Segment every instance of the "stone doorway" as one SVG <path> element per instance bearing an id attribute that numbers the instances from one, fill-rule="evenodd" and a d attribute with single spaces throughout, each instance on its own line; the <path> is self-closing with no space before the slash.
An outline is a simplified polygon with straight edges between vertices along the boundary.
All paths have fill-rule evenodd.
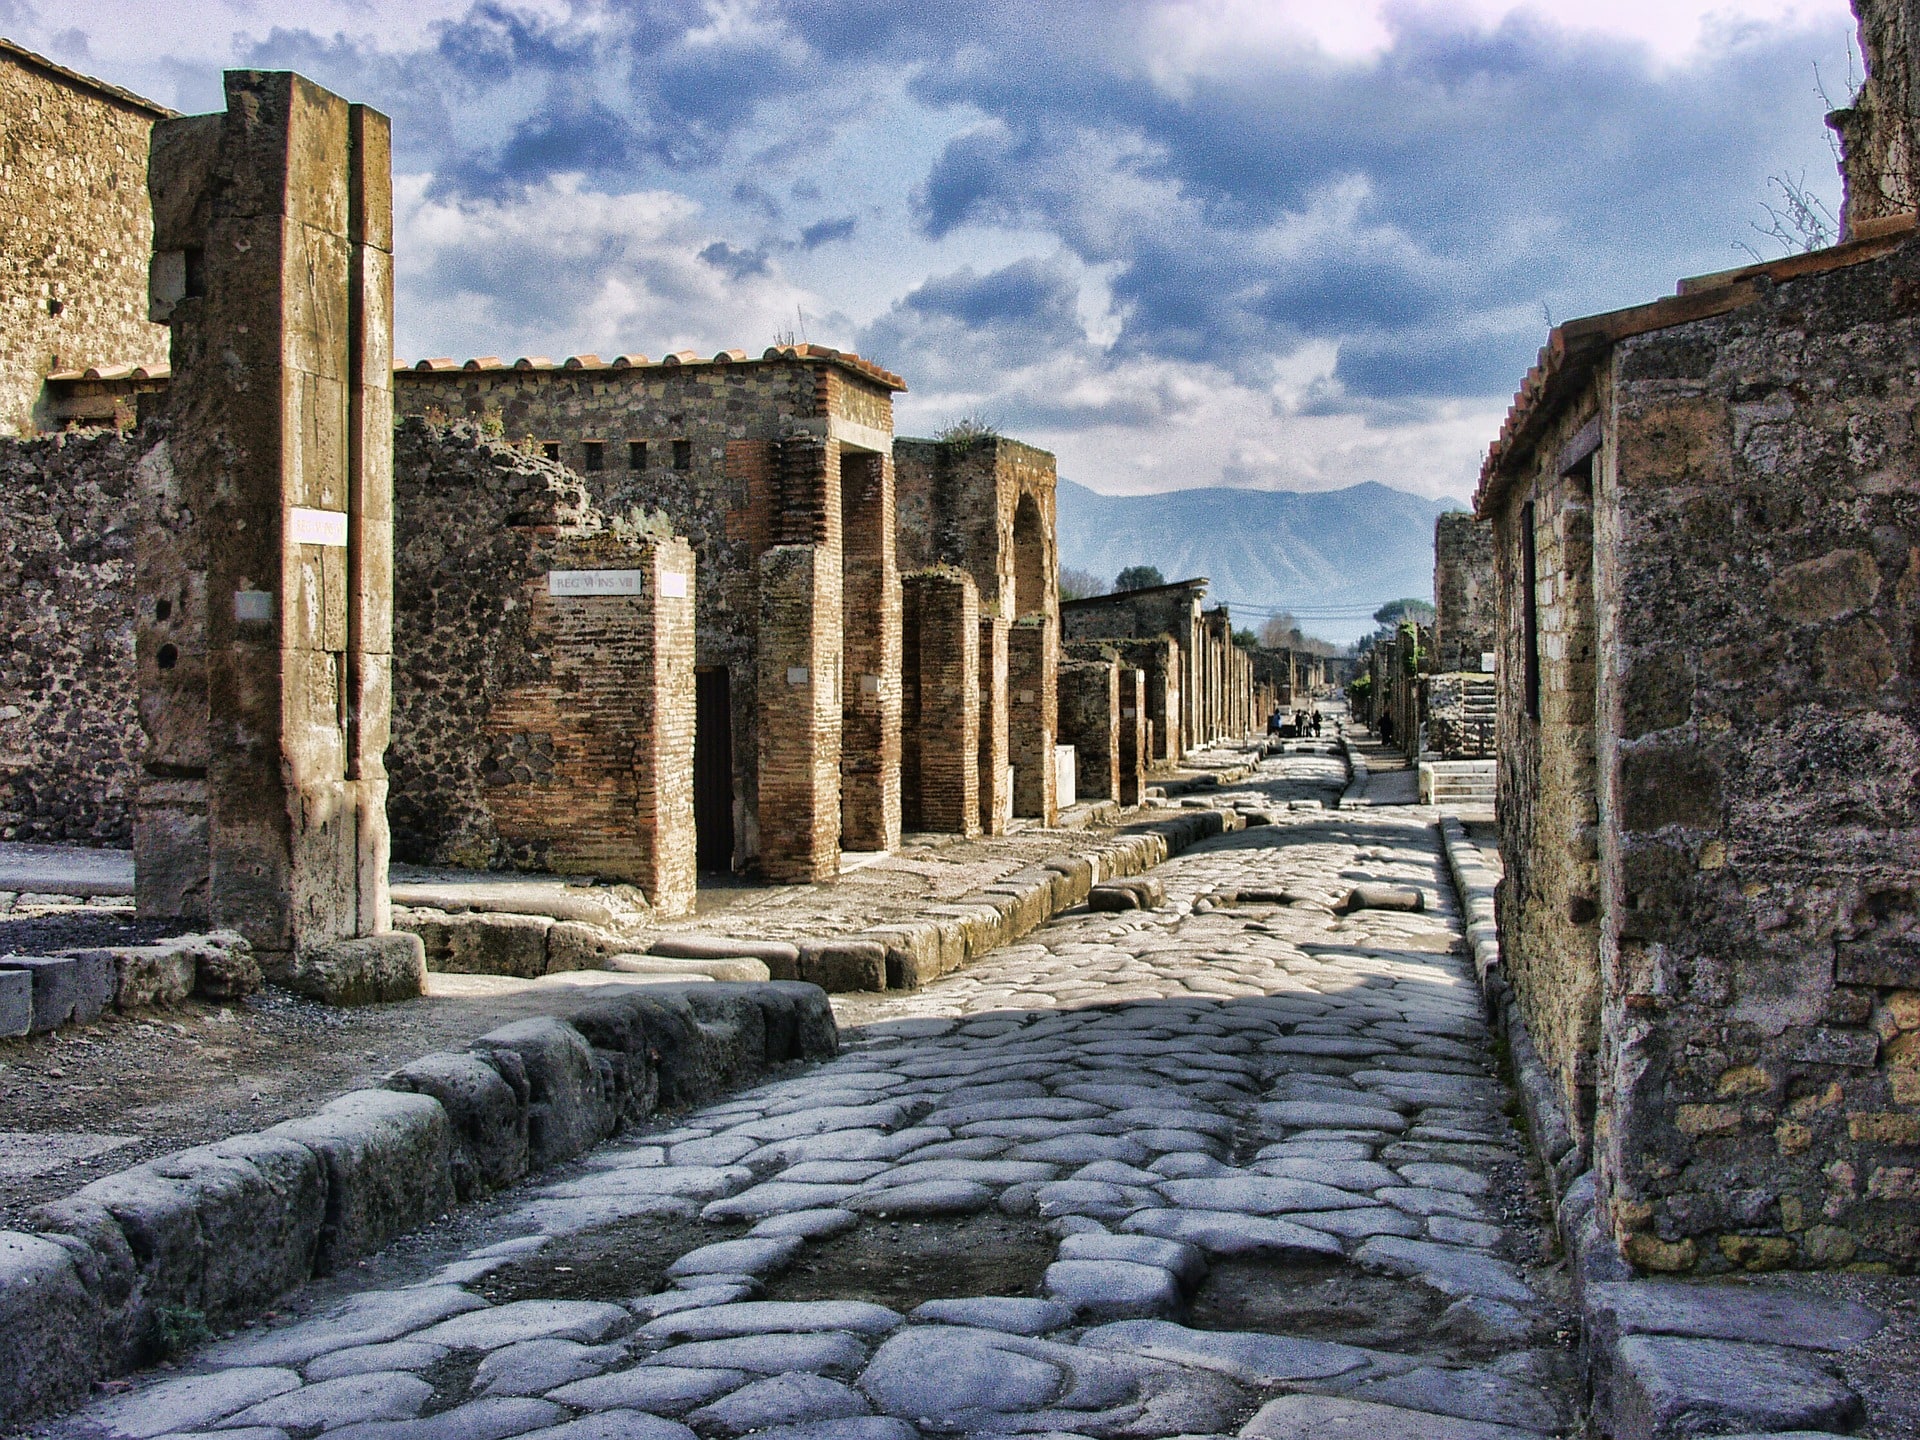
<path id="1" fill-rule="evenodd" d="M 724 666 L 697 669 L 694 762 L 694 804 L 697 841 L 697 866 L 702 871 L 732 872 L 735 846 L 730 674 Z"/>

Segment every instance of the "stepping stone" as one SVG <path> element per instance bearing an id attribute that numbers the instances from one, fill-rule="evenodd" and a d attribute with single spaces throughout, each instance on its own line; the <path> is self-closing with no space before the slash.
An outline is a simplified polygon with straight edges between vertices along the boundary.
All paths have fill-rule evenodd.
<path id="1" fill-rule="evenodd" d="M 313 1384 L 266 1400 L 234 1415 L 230 1424 L 270 1426 L 286 1429 L 328 1430 L 359 1421 L 413 1418 L 434 1393 L 433 1386 L 419 1377 L 401 1372 L 371 1372 Z"/>
<path id="2" fill-rule="evenodd" d="M 1285 1220 L 1228 1212 L 1178 1209 L 1145 1209 L 1129 1216 L 1120 1224 L 1123 1231 L 1174 1240 L 1195 1246 L 1210 1256 L 1287 1258 L 1305 1255 L 1342 1256 L 1342 1246 L 1333 1236 Z"/>
<path id="3" fill-rule="evenodd" d="M 702 1428 L 717 1427 L 738 1434 L 761 1431 L 770 1426 L 843 1419 L 871 1415 L 871 1406 L 858 1392 L 837 1381 L 813 1374 L 783 1374 L 756 1381 L 691 1413 L 687 1419 Z"/>
<path id="4" fill-rule="evenodd" d="M 596 1342 L 631 1319 L 627 1311 L 618 1305 L 587 1301 L 527 1300 L 478 1311 L 448 1319 L 413 1336 L 415 1340 L 462 1349 L 490 1350 L 522 1341 L 551 1337 Z"/>
<path id="5" fill-rule="evenodd" d="M 704 1340 L 766 1334 L 841 1331 L 872 1335 L 886 1334 L 902 1324 L 902 1315 L 886 1307 L 861 1301 L 828 1300 L 791 1302 L 768 1301 L 739 1303 L 662 1317 L 642 1326 L 638 1335 L 650 1341 Z"/>
<path id="6" fill-rule="evenodd" d="M 587 1409 L 634 1408 L 665 1415 L 678 1415 L 743 1385 L 751 1377 L 742 1369 L 692 1368 L 664 1365 L 640 1365 L 620 1372 L 575 1382 L 551 1391 L 550 1398 L 574 1407 Z"/>
<path id="7" fill-rule="evenodd" d="M 1174 1274 L 1157 1266 L 1121 1260 L 1061 1260 L 1049 1266 L 1043 1277 L 1043 1288 L 1048 1298 L 1073 1308 L 1077 1315 L 1096 1320 L 1164 1316 L 1179 1313 L 1183 1307 L 1182 1287 Z"/>
<path id="8" fill-rule="evenodd" d="M 1081 1339 L 1082 1346 L 1117 1351 L 1211 1370 L 1250 1386 L 1268 1386 L 1286 1382 L 1327 1379 L 1371 1365 L 1370 1351 L 1326 1342 L 1250 1332 L 1197 1331 L 1165 1320 L 1132 1320 L 1108 1324 L 1088 1331 Z"/>
<path id="9" fill-rule="evenodd" d="M 1036 1336 L 1061 1328 L 1072 1322 L 1075 1313 L 1067 1306 L 1054 1301 L 1016 1297 L 971 1297 L 926 1301 L 911 1312 L 911 1318 L 919 1322 L 976 1328 L 1010 1334 Z"/>
<path id="10" fill-rule="evenodd" d="M 1267 1403 L 1239 1434 L 1252 1440 L 1403 1440 L 1538 1440 L 1538 1432 L 1337 1397 L 1299 1394 L 1285 1396 Z"/>
<path id="11" fill-rule="evenodd" d="M 781 1236 L 739 1239 L 714 1243 L 689 1252 L 673 1263 L 666 1271 L 667 1276 L 674 1279 L 712 1275 L 766 1275 L 784 1268 L 804 1248 L 805 1240 L 795 1236 Z"/>

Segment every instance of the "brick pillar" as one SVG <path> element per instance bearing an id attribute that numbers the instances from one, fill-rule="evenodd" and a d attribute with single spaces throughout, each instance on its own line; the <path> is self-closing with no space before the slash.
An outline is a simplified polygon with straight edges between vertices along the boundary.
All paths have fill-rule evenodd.
<path id="1" fill-rule="evenodd" d="M 146 913 L 194 913 L 247 936 L 270 976 L 303 989 L 322 984 L 306 961 L 338 943 L 389 932 L 385 766 L 391 687 L 392 456 L 390 147 L 387 118 L 288 73 L 229 72 L 226 113 L 161 121 L 153 131 L 149 184 L 156 219 L 151 316 L 172 325 L 173 375 L 165 410 L 166 441 L 146 468 L 149 527 L 141 545 L 142 713 L 151 739 L 137 859 L 155 872 L 141 888 Z M 391 998 L 419 988 L 405 969 L 419 942 L 398 935 L 357 957 L 393 952 L 386 985 L 354 991 L 351 998 Z"/>
<path id="2" fill-rule="evenodd" d="M 843 848 L 862 851 L 891 850 L 898 846 L 901 824 L 901 584 L 895 560 L 894 488 L 891 455 L 840 450 L 840 469 L 844 695 L 841 742 L 841 815 Z"/>
<path id="3" fill-rule="evenodd" d="M 1150 745 L 1147 712 L 1146 672 L 1123 664 L 1118 670 L 1117 689 L 1119 697 L 1117 772 L 1119 785 L 1118 798 L 1123 805 L 1138 805 L 1142 798 Z"/>
<path id="4" fill-rule="evenodd" d="M 766 878 L 779 883 L 810 883 L 833 879 L 838 875 L 841 825 L 840 802 L 841 665 L 839 567 L 827 546 L 791 544 L 771 547 L 759 559 L 758 684 L 758 824 L 761 868 Z"/>
<path id="5" fill-rule="evenodd" d="M 1012 809 L 1012 795 L 1007 776 L 1009 761 L 1009 626 L 1003 618 L 993 615 L 980 617 L 979 662 L 980 667 L 979 784 L 981 831 L 992 835 L 1003 834 Z"/>
<path id="6" fill-rule="evenodd" d="M 1058 706 L 1058 743 L 1075 747 L 1078 799 L 1118 800 L 1120 789 L 1120 716 L 1119 665 L 1110 659 L 1062 661 L 1057 672 Z"/>
<path id="7" fill-rule="evenodd" d="M 1014 624 L 1008 631 L 1009 757 L 1014 770 L 1014 815 L 1034 818 L 1051 827 L 1057 819 L 1054 763 L 1058 654 L 1057 630 L 1042 617 Z"/>
<path id="8" fill-rule="evenodd" d="M 905 789 L 913 798 L 914 829 L 971 836 L 980 834 L 980 628 L 977 594 L 972 578 L 961 571 L 944 569 L 917 574 L 905 580 L 907 647 L 915 657 L 914 672 L 904 686 L 912 697 L 912 732 L 902 746 L 914 756 L 913 772 L 904 778 Z"/>

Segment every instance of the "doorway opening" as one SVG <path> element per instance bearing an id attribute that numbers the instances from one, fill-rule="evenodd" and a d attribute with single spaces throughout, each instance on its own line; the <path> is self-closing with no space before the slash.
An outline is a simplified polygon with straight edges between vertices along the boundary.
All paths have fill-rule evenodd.
<path id="1" fill-rule="evenodd" d="M 729 670 L 722 666 L 696 669 L 696 719 L 694 754 L 694 806 L 697 841 L 697 867 L 703 871 L 732 872 L 734 847 L 733 745 Z"/>

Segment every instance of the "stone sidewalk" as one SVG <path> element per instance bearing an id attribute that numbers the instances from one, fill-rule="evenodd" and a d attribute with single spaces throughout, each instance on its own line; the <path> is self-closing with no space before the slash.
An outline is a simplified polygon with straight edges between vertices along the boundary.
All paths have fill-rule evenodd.
<path id="1" fill-rule="evenodd" d="M 1579 1420 L 1563 1288 L 1500 1085 L 1430 815 L 1415 811 L 1330 812 L 1345 767 L 1324 755 L 1270 760 L 1247 785 L 1277 822 L 1219 837 L 1158 868 L 1165 903 L 1121 914 L 1072 913 L 918 994 L 842 997 L 845 1046 L 838 1058 L 623 1139 L 390 1251 L 353 1279 L 296 1295 L 273 1327 L 243 1332 L 183 1360 L 178 1373 L 98 1403 L 56 1428 L 60 1434 L 219 1434 L 251 1440 L 490 1440 L 539 1431 L 558 1439 L 762 1435 L 795 1440 L 971 1434 L 1314 1437 L 1369 1431 L 1373 1440 L 1509 1440 L 1569 1433 Z M 1335 911 L 1356 883 L 1410 889 L 1421 909 Z"/>

